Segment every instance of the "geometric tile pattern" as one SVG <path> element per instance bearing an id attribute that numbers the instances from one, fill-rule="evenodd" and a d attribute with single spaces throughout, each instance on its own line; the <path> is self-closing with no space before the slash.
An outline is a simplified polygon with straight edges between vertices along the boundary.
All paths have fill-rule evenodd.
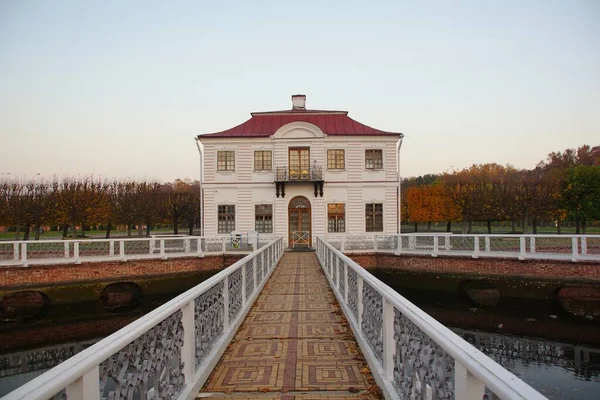
<path id="1" fill-rule="evenodd" d="M 300 253 L 286 252 L 232 341 L 199 394 L 198 398 L 275 399 L 291 400 L 296 399 L 377 399 L 380 394 L 346 321 L 319 265 L 314 253 Z"/>

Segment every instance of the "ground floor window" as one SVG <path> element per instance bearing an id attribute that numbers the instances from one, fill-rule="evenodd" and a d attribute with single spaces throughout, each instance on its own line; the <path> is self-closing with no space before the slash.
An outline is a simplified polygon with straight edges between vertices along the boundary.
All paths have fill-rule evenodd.
<path id="1" fill-rule="evenodd" d="M 371 203 L 365 205 L 365 220 L 366 232 L 383 232 L 383 205 L 380 203 Z"/>
<path id="2" fill-rule="evenodd" d="M 329 203 L 328 206 L 328 232 L 332 233 L 341 232 L 345 232 L 345 204 L 341 203 Z"/>
<path id="3" fill-rule="evenodd" d="M 235 205 L 218 205 L 218 234 L 224 234 L 229 233 L 235 230 Z"/>
<path id="4" fill-rule="evenodd" d="M 255 205 L 255 230 L 260 233 L 273 233 L 273 216 L 272 205 L 268 204 L 266 205 Z"/>

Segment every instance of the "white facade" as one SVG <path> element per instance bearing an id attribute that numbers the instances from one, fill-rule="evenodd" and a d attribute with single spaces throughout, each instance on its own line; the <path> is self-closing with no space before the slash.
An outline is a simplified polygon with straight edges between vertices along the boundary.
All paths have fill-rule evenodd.
<path id="1" fill-rule="evenodd" d="M 209 236 L 229 235 L 229 230 L 243 232 L 256 231 L 285 237 L 290 246 L 297 244 L 313 245 L 315 236 L 329 234 L 360 234 L 367 231 L 391 234 L 399 232 L 398 195 L 399 188 L 398 159 L 401 134 L 377 135 L 359 135 L 327 134 L 315 124 L 303 121 L 295 121 L 283 125 L 268 137 L 220 137 L 216 135 L 199 136 L 203 175 L 201 187 L 203 194 L 203 234 Z M 272 216 L 263 217 L 256 221 L 257 205 L 271 205 Z M 309 201 L 299 205 L 299 214 L 294 214 L 295 201 L 290 210 L 290 202 L 299 195 Z M 258 156 L 271 157 L 270 170 L 257 170 L 269 167 L 268 163 L 255 162 L 255 151 Z M 294 155 L 306 160 L 307 152 L 311 168 L 294 161 Z M 337 164 L 331 160 L 328 166 L 328 150 L 344 150 L 330 153 L 330 158 L 337 154 Z M 337 215 L 328 215 L 328 203 L 338 210 Z M 322 176 L 309 176 L 308 170 L 322 170 Z M 284 178 L 277 174 L 278 167 L 287 169 Z M 269 232 L 269 222 L 263 223 L 271 217 L 273 230 Z M 233 209 L 235 223 L 225 221 L 230 218 Z M 366 157 L 376 159 L 375 164 L 366 162 Z M 308 217 L 310 224 L 299 220 Z M 311 114 L 304 110 L 302 116 Z M 343 205 L 341 216 L 339 205 Z M 230 215 L 224 216 L 225 209 Z M 381 155 L 382 163 L 377 162 Z"/>

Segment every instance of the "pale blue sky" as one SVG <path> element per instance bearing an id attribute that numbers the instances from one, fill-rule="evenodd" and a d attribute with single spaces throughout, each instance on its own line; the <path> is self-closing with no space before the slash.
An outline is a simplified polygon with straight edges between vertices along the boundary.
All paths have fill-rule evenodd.
<path id="1" fill-rule="evenodd" d="M 227 129 L 248 119 L 250 112 L 291 108 L 290 94 L 305 93 L 308 108 L 349 110 L 351 117 L 375 128 L 403 132 L 402 169 L 403 177 L 438 172 L 484 162 L 510 163 L 520 168 L 531 168 L 549 152 L 583 144 L 600 145 L 600 1 L 452 1 L 426 2 L 402 1 L 171 1 L 54 1 L 0 0 L 0 172 L 15 175 L 92 174 L 153 179 L 198 178 L 198 155 L 193 139 L 196 134 Z"/>

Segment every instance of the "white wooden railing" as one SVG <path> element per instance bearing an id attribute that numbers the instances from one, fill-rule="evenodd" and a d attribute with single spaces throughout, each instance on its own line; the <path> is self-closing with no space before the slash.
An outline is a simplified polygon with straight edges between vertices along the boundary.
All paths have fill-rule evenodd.
<path id="1" fill-rule="evenodd" d="M 343 253 L 352 253 L 369 251 L 386 252 L 397 254 L 429 255 L 433 257 L 442 256 L 457 256 L 477 258 L 483 257 L 502 258 L 512 258 L 521 260 L 532 259 L 563 260 L 575 262 L 580 261 L 600 261 L 600 235 L 483 235 L 443 234 L 420 234 L 382 235 L 329 235 L 325 237 L 328 242 Z"/>
<path id="2" fill-rule="evenodd" d="M 502 399 L 544 399 L 545 397 L 397 293 L 320 237 L 317 237 L 317 256 L 340 304 L 376 380 L 387 398 L 396 399 L 404 398 L 481 400 L 487 391 Z"/>
<path id="3" fill-rule="evenodd" d="M 50 370 L 7 395 L 3 400 L 25 399 L 30 400 L 67 399 L 72 400 L 109 398 L 130 399 L 193 399 L 222 355 L 283 253 L 285 245 L 283 238 L 277 238 L 219 273 Z"/>
<path id="4" fill-rule="evenodd" d="M 251 238 L 242 247 L 231 246 L 231 237 L 200 237 L 179 235 L 173 236 L 160 235 L 155 237 L 145 238 L 98 239 L 68 240 L 0 241 L 0 266 L 18 266 L 64 264 L 79 264 L 83 262 L 121 261 L 145 259 L 160 259 L 190 257 L 202 257 L 206 255 L 230 252 L 247 252 L 255 249 L 275 237 L 260 236 L 260 244 L 257 237 Z"/>

